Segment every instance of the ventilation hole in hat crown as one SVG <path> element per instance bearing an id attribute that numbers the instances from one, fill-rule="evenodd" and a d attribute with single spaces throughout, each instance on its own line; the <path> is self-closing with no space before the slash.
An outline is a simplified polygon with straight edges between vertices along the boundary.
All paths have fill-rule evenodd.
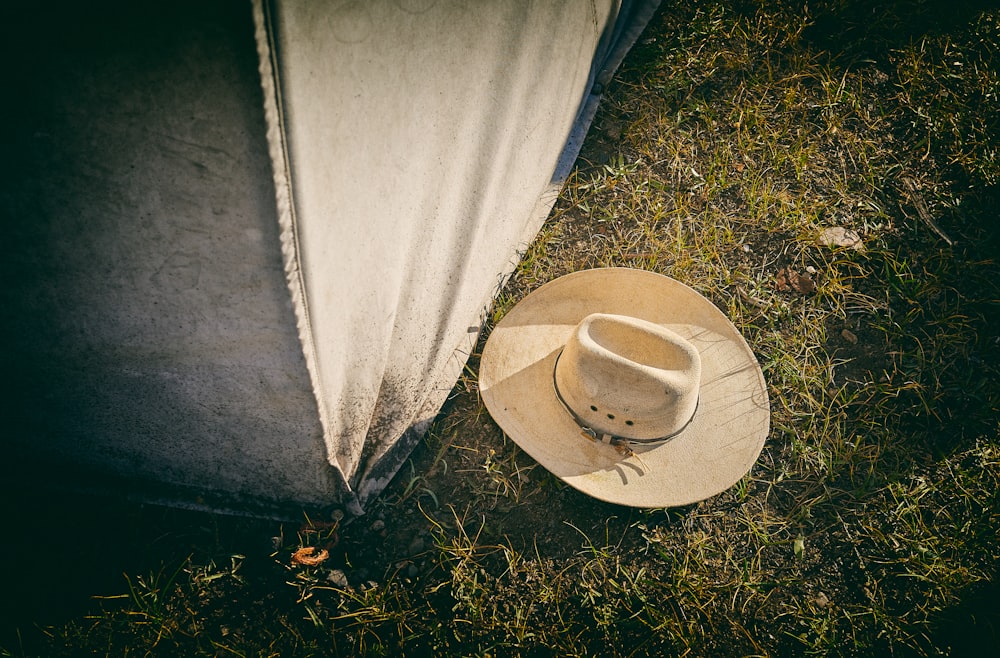
<path id="1" fill-rule="evenodd" d="M 596 411 L 598 410 L 596 406 L 592 405 L 591 404 L 590 408 L 592 411 Z"/>
<path id="2" fill-rule="evenodd" d="M 612 419 L 612 420 L 616 417 L 612 414 L 607 414 L 608 419 Z"/>
<path id="3" fill-rule="evenodd" d="M 630 420 L 626 420 L 625 423 L 626 425 L 630 426 L 634 425 L 634 421 Z"/>

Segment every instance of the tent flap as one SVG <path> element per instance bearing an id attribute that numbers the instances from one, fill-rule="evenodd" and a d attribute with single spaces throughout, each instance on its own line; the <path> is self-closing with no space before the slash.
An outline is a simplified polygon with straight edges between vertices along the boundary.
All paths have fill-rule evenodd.
<path id="1" fill-rule="evenodd" d="M 274 167 L 286 268 L 331 464 L 345 477 L 358 508 L 387 484 L 444 402 L 474 344 L 482 314 L 547 215 L 595 111 L 600 89 L 651 15 L 656 3 L 578 2 L 414 2 L 318 3 L 305 0 L 256 0 L 255 9 L 270 149 Z"/>

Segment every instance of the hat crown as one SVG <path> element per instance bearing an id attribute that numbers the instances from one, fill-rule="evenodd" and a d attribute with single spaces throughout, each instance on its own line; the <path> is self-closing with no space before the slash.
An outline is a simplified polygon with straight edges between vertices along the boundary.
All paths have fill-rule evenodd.
<path id="1" fill-rule="evenodd" d="M 597 313 L 587 316 L 578 324 L 567 341 L 555 367 L 555 383 L 561 398 L 580 422 L 599 433 L 637 440 L 650 440 L 670 436 L 682 430 L 691 419 L 697 407 L 701 373 L 701 360 L 698 350 L 680 335 L 658 324 L 628 316 Z"/>

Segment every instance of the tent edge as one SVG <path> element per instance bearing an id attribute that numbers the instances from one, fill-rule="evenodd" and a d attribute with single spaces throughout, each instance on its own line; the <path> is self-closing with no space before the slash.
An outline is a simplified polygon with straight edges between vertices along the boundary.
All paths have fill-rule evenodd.
<path id="1" fill-rule="evenodd" d="M 352 514 L 361 512 L 357 497 L 351 490 L 346 475 L 336 461 L 330 429 L 329 413 L 325 401 L 309 311 L 308 300 L 301 264 L 299 241 L 295 213 L 283 109 L 281 101 L 279 73 L 277 68 L 273 19 L 267 0 L 252 0 L 254 35 L 259 61 L 258 66 L 263 97 L 267 144 L 271 163 L 282 254 L 287 285 L 295 315 L 298 335 L 317 406 L 328 462 L 334 473 L 339 489 L 348 494 L 342 502 Z"/>

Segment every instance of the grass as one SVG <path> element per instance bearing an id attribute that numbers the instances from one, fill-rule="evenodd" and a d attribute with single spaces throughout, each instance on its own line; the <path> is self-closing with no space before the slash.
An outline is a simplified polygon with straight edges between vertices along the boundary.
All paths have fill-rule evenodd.
<path id="1" fill-rule="evenodd" d="M 129 510 L 130 520 L 161 532 L 151 545 L 141 531 L 102 530 L 121 541 L 153 548 L 123 561 L 130 575 L 100 580 L 116 594 L 79 604 L 58 621 L 37 610 L 0 644 L 8 655 L 502 655 L 879 656 L 996 655 L 1000 644 L 1000 435 L 1000 276 L 996 211 L 1000 204 L 1000 11 L 975 4 L 909 0 L 879 4 L 829 0 L 802 9 L 785 2 L 684 3 L 667 0 L 609 89 L 578 163 L 549 219 L 491 312 L 495 322 L 529 291 L 562 274 L 589 267 L 628 266 L 662 272 L 696 288 L 728 314 L 757 354 L 768 382 L 773 429 L 759 463 L 734 489 L 682 509 L 630 510 L 586 499 L 537 466 L 493 425 L 477 396 L 475 353 L 447 408 L 393 484 L 362 519 L 309 521 L 300 526 L 214 519 L 175 511 Z M 18 581 L 22 598 L 59 590 L 65 578 L 45 563 Z M 821 234 L 834 226 L 857 232 L 861 247 L 822 244 Z M 291 555 L 304 545 L 329 550 L 330 560 L 315 566 L 294 564 Z M 52 522 L 45 517 L 20 524 L 17 542 L 29 543 Z M 790 271 L 813 282 L 801 290 L 787 284 Z"/>

